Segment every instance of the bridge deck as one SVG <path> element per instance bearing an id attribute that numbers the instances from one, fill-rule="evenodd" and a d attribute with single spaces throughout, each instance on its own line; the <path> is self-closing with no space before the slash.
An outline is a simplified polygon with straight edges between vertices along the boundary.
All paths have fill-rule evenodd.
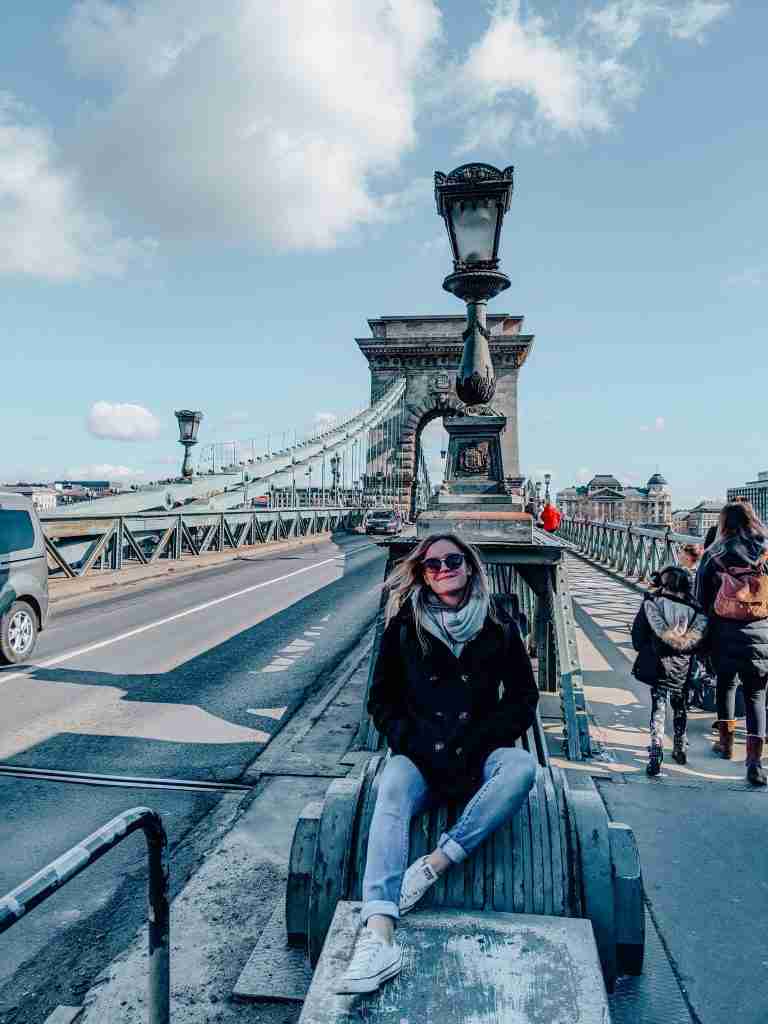
<path id="1" fill-rule="evenodd" d="M 768 983 L 749 969 L 749 949 L 756 921 L 765 915 L 764 841 L 765 791 L 756 792 L 744 782 L 744 727 L 740 721 L 734 761 L 728 763 L 711 754 L 713 713 L 694 711 L 689 714 L 689 762 L 683 767 L 666 757 L 660 777 L 646 777 L 650 689 L 630 676 L 634 658 L 629 631 L 642 594 L 616 577 L 571 553 L 567 558 L 592 739 L 603 749 L 589 766 L 613 820 L 625 821 L 634 831 L 641 854 L 646 896 L 653 920 L 648 922 L 645 974 L 641 979 L 621 979 L 611 1000 L 613 1021 L 676 1022 L 694 1020 L 709 1024 L 731 1019 L 757 1024 L 764 1019 Z M 672 957 L 673 970 L 660 950 L 659 939 Z M 671 714 L 667 724 L 671 752 Z"/>

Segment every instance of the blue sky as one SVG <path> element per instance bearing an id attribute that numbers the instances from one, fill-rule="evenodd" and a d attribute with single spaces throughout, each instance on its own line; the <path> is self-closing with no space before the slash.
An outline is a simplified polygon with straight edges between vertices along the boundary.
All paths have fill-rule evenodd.
<path id="1" fill-rule="evenodd" d="M 474 159 L 516 167 L 516 191 L 503 233 L 502 259 L 513 285 L 490 310 L 523 314 L 537 342 L 520 378 L 521 468 L 530 475 L 550 471 L 557 487 L 606 471 L 637 485 L 659 467 L 670 482 L 676 507 L 716 495 L 768 468 L 762 409 L 768 257 L 765 240 L 768 135 L 765 121 L 767 8 L 754 0 L 598 0 L 593 4 L 503 2 L 473 5 L 450 0 L 290 0 L 286 3 L 174 0 L 5 4 L 0 51 L 0 291 L 2 303 L 0 479 L 44 478 L 72 472 L 153 479 L 178 466 L 174 407 L 204 409 L 203 442 L 308 429 L 322 414 L 350 412 L 368 399 L 368 368 L 354 343 L 371 315 L 460 313 L 461 304 L 440 289 L 450 261 L 432 199 L 431 173 Z"/>

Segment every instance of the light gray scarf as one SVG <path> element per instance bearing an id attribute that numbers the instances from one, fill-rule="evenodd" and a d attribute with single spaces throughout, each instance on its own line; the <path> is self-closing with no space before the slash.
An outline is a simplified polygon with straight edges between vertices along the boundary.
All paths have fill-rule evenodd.
<path id="1" fill-rule="evenodd" d="M 411 595 L 415 614 L 420 621 L 422 628 L 447 645 L 458 659 L 464 647 L 482 630 L 489 608 L 489 597 L 482 593 L 474 578 L 469 593 L 465 601 L 457 607 L 448 607 L 435 594 L 425 587 L 415 587 Z"/>

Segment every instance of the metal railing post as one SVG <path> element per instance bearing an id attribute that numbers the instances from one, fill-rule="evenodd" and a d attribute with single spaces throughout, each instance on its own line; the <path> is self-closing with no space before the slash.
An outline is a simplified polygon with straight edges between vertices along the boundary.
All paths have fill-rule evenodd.
<path id="1" fill-rule="evenodd" d="M 147 846 L 149 873 L 148 885 L 149 921 L 149 977 L 148 986 L 149 1008 L 148 1024 L 170 1024 L 170 923 L 168 889 L 167 836 L 160 816 L 148 807 L 135 807 L 118 815 L 0 899 L 0 934 L 9 930 L 15 923 L 137 830 L 144 831 Z"/>

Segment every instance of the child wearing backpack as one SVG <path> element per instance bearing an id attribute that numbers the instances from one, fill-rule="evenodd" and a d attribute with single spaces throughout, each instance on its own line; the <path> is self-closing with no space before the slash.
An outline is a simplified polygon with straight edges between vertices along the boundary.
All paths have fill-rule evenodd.
<path id="1" fill-rule="evenodd" d="M 673 759 L 683 766 L 687 760 L 687 691 L 693 655 L 702 645 L 707 620 L 693 599 L 691 578 L 686 570 L 677 566 L 670 566 L 651 576 L 654 588 L 647 593 L 633 623 L 632 636 L 633 647 L 638 653 L 632 672 L 637 679 L 651 687 L 651 706 L 649 758 L 646 771 L 649 776 L 658 776 L 662 765 L 667 702 L 671 704 L 673 715 Z"/>
<path id="2" fill-rule="evenodd" d="M 709 616 L 711 624 L 708 644 L 717 678 L 717 705 L 719 738 L 713 749 L 715 753 L 728 760 L 733 758 L 735 726 L 735 699 L 738 676 L 744 693 L 747 735 L 746 766 L 747 781 L 756 786 L 765 786 L 768 780 L 761 764 L 766 726 L 765 692 L 768 679 L 768 534 L 748 501 L 726 503 L 721 512 L 717 539 L 705 552 L 698 570 L 696 582 L 696 597 Z"/>

